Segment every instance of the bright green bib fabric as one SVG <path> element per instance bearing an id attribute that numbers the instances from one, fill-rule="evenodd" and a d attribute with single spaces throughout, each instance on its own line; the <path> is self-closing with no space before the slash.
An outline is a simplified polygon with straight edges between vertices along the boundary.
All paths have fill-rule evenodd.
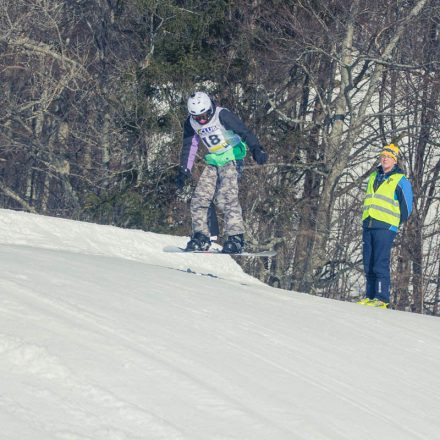
<path id="1" fill-rule="evenodd" d="M 370 175 L 366 195 L 364 202 L 364 209 L 362 219 L 363 221 L 368 217 L 390 224 L 390 225 L 398 227 L 400 223 L 400 209 L 399 202 L 394 199 L 395 190 L 399 182 L 404 175 L 397 173 L 392 175 L 378 187 L 376 193 L 374 190 L 374 182 L 377 174 L 377 170 Z"/>
<path id="2" fill-rule="evenodd" d="M 212 153 L 205 155 L 204 159 L 207 164 L 220 167 L 226 164 L 231 161 L 244 159 L 246 155 L 247 150 L 247 146 L 245 142 L 240 142 L 232 148 L 222 153 L 218 154 Z"/>

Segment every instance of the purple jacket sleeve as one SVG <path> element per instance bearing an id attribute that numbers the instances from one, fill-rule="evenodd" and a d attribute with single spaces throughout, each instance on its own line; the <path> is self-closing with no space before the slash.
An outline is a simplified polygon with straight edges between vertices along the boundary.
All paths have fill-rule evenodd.
<path id="1" fill-rule="evenodd" d="M 180 159 L 180 167 L 185 170 L 191 170 L 193 166 L 198 148 L 199 142 L 199 136 L 195 132 L 192 127 L 188 118 L 185 122 L 184 127 L 183 142 Z"/>

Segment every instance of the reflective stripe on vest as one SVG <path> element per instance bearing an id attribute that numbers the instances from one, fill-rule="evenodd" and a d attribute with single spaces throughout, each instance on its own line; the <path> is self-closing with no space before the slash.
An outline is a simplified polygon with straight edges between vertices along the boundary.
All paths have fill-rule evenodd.
<path id="1" fill-rule="evenodd" d="M 370 175 L 368 183 L 367 191 L 364 203 L 364 209 L 362 219 L 363 220 L 369 217 L 389 224 L 398 227 L 400 223 L 400 209 L 399 202 L 393 198 L 398 184 L 404 174 L 393 174 L 379 186 L 375 193 L 374 188 L 374 182 L 377 175 L 377 170 Z"/>

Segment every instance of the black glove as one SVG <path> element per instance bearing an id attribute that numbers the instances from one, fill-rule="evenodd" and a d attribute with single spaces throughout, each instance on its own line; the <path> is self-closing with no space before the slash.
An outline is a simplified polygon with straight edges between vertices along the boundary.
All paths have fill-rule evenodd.
<path id="1" fill-rule="evenodd" d="M 187 180 L 190 176 L 190 170 L 186 169 L 187 168 L 180 167 L 178 177 L 177 175 L 176 181 L 176 185 L 178 189 L 182 189 L 184 187 Z"/>
<path id="2" fill-rule="evenodd" d="M 268 158 L 268 155 L 266 151 L 265 151 L 260 147 L 253 150 L 252 155 L 257 164 L 261 165 L 267 162 Z"/>

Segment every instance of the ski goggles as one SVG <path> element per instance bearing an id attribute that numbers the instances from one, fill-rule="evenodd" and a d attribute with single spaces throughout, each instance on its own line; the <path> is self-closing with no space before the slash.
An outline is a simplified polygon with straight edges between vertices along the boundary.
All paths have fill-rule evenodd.
<path id="1" fill-rule="evenodd" d="M 192 118 L 200 124 L 206 124 L 211 119 L 212 115 L 212 111 L 210 110 L 207 111 L 199 115 L 192 115 Z"/>

